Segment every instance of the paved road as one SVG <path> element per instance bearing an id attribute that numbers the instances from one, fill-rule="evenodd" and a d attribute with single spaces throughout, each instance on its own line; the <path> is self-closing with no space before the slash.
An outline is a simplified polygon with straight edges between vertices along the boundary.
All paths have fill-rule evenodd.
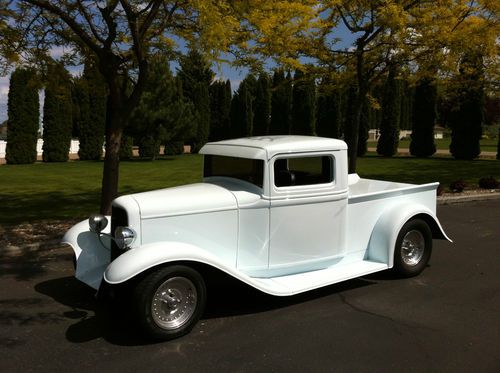
<path id="1" fill-rule="evenodd" d="M 245 287 L 235 285 L 213 297 L 206 316 L 189 335 L 172 342 L 151 344 L 141 338 L 127 321 L 125 308 L 111 309 L 93 299 L 92 292 L 72 278 L 70 255 L 68 251 L 57 247 L 39 252 L 26 252 L 22 257 L 0 258 L 0 372 L 53 371 L 73 371 L 272 372 L 321 371 L 350 372 L 500 372 L 500 200 L 444 206 L 440 206 L 438 213 L 447 232 L 455 241 L 454 245 L 436 240 L 431 264 L 419 277 L 404 280 L 391 278 L 387 272 L 339 284 L 304 295 L 288 298 L 275 298 L 263 295 Z"/>

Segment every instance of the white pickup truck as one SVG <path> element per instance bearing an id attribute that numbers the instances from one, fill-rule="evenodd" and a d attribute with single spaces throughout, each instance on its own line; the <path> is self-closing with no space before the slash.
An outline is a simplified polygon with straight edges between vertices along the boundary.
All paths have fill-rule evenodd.
<path id="1" fill-rule="evenodd" d="M 109 288 L 119 284 L 130 284 L 130 296 L 137 306 L 137 320 L 151 337 L 170 339 L 187 333 L 202 315 L 206 300 L 206 271 L 218 270 L 266 293 L 281 296 L 292 295 L 353 278 L 392 268 L 400 275 L 407 277 L 419 274 L 429 262 L 433 239 L 448 239 L 436 217 L 436 183 L 417 185 L 363 179 L 347 172 L 347 146 L 342 140 L 297 136 L 270 136 L 228 140 L 206 144 L 200 151 L 204 156 L 204 177 L 201 183 L 122 196 L 114 200 L 111 217 L 95 215 L 71 228 L 62 240 L 73 247 L 76 259 L 76 277 L 97 290 L 105 283 Z"/>

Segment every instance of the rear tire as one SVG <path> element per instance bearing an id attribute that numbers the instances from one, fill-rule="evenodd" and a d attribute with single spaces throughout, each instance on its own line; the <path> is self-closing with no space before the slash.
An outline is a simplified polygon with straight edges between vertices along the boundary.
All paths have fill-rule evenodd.
<path id="1" fill-rule="evenodd" d="M 409 221 L 403 226 L 398 235 L 396 242 L 394 254 L 394 271 L 402 277 L 412 277 L 421 273 L 427 265 L 431 256 L 432 248 L 432 234 L 430 229 L 426 222 L 420 219 L 414 219 Z"/>
<path id="2" fill-rule="evenodd" d="M 136 317 L 140 326 L 147 335 L 155 339 L 166 340 L 177 338 L 188 333 L 194 326 L 203 313 L 206 302 L 206 286 L 200 274 L 192 268 L 180 265 L 176 265 L 158 269 L 144 278 L 135 286 L 134 293 L 135 302 L 137 306 L 137 313 Z"/>

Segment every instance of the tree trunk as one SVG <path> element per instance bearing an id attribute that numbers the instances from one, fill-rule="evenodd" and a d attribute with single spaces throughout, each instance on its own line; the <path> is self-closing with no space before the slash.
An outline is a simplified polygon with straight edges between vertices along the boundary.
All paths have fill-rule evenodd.
<path id="1" fill-rule="evenodd" d="M 356 60 L 356 69 L 357 89 L 355 101 L 354 115 L 350 127 L 346 129 L 346 135 L 348 138 L 347 145 L 348 143 L 348 173 L 356 173 L 356 168 L 358 148 L 358 143 L 360 123 L 363 101 L 366 95 L 368 83 L 364 73 L 364 42 L 359 39 L 357 43 Z"/>
<path id="2" fill-rule="evenodd" d="M 355 101 L 354 113 L 353 120 L 350 127 L 348 129 L 350 134 L 345 134 L 348 146 L 348 173 L 356 173 L 358 146 L 359 131 L 362 106 L 362 97 L 361 93 L 358 88 L 358 90 Z"/>
<path id="3" fill-rule="evenodd" d="M 111 215 L 111 206 L 112 202 L 118 195 L 119 169 L 119 154 L 122 135 L 126 122 L 120 113 L 122 113 L 118 104 L 112 97 L 108 97 L 106 125 L 106 137 L 105 154 L 103 171 L 100 210 L 101 214 L 107 215 Z"/>

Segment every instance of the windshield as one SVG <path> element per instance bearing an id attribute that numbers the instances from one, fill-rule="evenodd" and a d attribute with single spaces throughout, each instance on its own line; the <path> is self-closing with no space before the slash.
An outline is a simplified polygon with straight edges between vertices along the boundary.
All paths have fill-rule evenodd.
<path id="1" fill-rule="evenodd" d="M 264 161 L 262 160 L 213 155 L 205 155 L 204 160 L 204 177 L 210 177 L 214 176 L 235 178 L 249 182 L 261 188 L 263 187 L 264 165 Z"/>

